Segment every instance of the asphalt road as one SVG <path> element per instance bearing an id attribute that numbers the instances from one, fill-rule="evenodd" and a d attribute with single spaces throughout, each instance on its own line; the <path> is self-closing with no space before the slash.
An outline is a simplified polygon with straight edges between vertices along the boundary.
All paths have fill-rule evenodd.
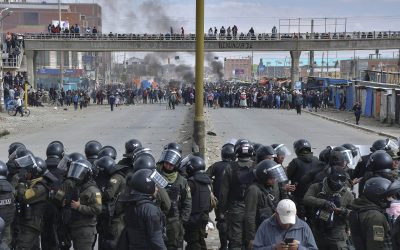
<path id="1" fill-rule="evenodd" d="M 274 143 L 282 143 L 289 146 L 290 149 L 293 149 L 292 145 L 295 140 L 304 138 L 309 140 L 312 146 L 314 154 L 318 156 L 319 152 L 327 146 L 340 145 L 344 143 L 350 143 L 364 145 L 371 145 L 374 140 L 380 138 L 378 135 L 342 125 L 304 113 L 298 116 L 295 111 L 281 110 L 257 109 L 207 109 L 207 116 L 210 118 L 213 131 L 217 134 L 218 139 L 222 144 L 232 138 L 243 138 L 266 145 L 270 145 Z M 286 164 L 295 156 L 294 153 L 286 159 Z"/>
<path id="2" fill-rule="evenodd" d="M 90 140 L 97 140 L 104 145 L 110 145 L 115 147 L 118 153 L 118 159 L 121 159 L 124 152 L 124 145 L 127 140 L 134 138 L 139 139 L 145 147 L 151 148 L 156 159 L 158 158 L 164 145 L 170 142 L 183 139 L 184 142 L 188 137 L 186 127 L 192 123 L 187 120 L 188 116 L 189 108 L 181 106 L 174 110 L 166 110 L 165 104 L 147 104 L 149 105 L 126 106 L 117 107 L 112 113 L 108 105 L 101 106 L 93 105 L 81 111 L 65 111 L 70 113 L 66 118 L 39 126 L 32 125 L 4 138 L 0 138 L 0 157 L 3 161 L 7 161 L 7 152 L 9 144 L 15 141 L 23 142 L 35 155 L 45 158 L 46 149 L 49 142 L 56 140 L 62 141 L 66 148 L 67 153 L 78 152 L 83 153 L 85 143 Z M 52 113 L 45 115 L 44 119 Z"/>

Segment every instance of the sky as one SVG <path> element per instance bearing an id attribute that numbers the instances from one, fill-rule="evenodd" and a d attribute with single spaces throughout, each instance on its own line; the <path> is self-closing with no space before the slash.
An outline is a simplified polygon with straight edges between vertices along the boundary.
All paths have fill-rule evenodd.
<path id="1" fill-rule="evenodd" d="M 354 31 L 393 30 L 400 31 L 400 0 L 336 0 L 332 1 L 320 0 L 229 0 L 205 0 L 205 33 L 211 27 L 225 27 L 237 25 L 240 32 L 247 33 L 252 26 L 256 33 L 262 33 L 271 32 L 272 27 L 276 26 L 281 33 L 290 32 L 311 32 L 311 19 L 314 19 L 314 32 L 333 32 Z M 103 32 L 136 33 L 167 33 L 172 26 L 175 32 L 180 32 L 181 27 L 185 28 L 185 33 L 195 33 L 195 0 L 61 0 L 65 2 L 81 3 L 85 2 L 101 4 L 103 13 Z M 258 62 L 260 58 L 268 57 L 281 59 L 290 56 L 288 52 L 263 53 L 253 52 L 254 62 Z M 354 52 L 333 52 L 328 53 L 338 58 L 349 58 L 354 56 Z M 229 57 L 247 57 L 250 53 L 219 53 L 220 58 Z M 356 57 L 366 57 L 375 51 L 356 51 Z M 397 56 L 398 51 L 381 51 L 382 55 L 388 57 Z M 321 56 L 323 52 L 316 52 L 316 57 Z M 181 58 L 189 57 L 181 53 Z M 47 2 L 58 2 L 55 0 L 47 0 Z"/>

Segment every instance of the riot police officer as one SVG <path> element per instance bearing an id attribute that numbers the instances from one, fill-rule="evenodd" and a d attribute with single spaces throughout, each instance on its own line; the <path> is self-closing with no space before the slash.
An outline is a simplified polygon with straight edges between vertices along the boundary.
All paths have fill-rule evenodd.
<path id="1" fill-rule="evenodd" d="M 254 174 L 255 174 L 256 180 L 253 184 L 250 185 L 245 194 L 245 238 L 249 249 L 252 249 L 252 244 L 258 227 L 264 220 L 272 216 L 275 212 L 276 207 L 279 201 L 287 198 L 287 192 L 281 187 L 280 183 L 287 181 L 287 177 L 284 169 L 282 165 L 277 163 L 271 159 L 266 159 L 257 164 Z"/>
<path id="2" fill-rule="evenodd" d="M 312 208 L 314 216 L 312 219 L 313 232 L 319 249 L 343 249 L 347 248 L 347 233 L 346 231 L 347 217 L 350 211 L 349 207 L 353 199 L 353 195 L 348 189 L 346 183 L 348 179 L 348 176 L 342 166 L 336 166 L 329 166 L 328 176 L 318 183 L 312 184 L 305 195 L 303 200 L 305 205 Z"/>
<path id="3" fill-rule="evenodd" d="M 206 165 L 203 159 L 197 156 L 192 156 L 185 165 L 186 170 L 188 177 L 188 184 L 190 188 L 192 199 L 192 207 L 189 220 L 184 224 L 185 228 L 185 233 L 184 238 L 187 243 L 186 250 L 194 250 L 207 249 L 205 239 L 207 235 L 206 232 L 206 227 L 209 217 L 209 213 L 211 210 L 211 187 L 210 189 L 211 180 L 205 172 Z"/>
<path id="4" fill-rule="evenodd" d="M 128 140 L 125 144 L 125 154 L 123 154 L 124 159 L 123 157 L 118 163 L 118 165 L 123 165 L 131 167 L 133 163 L 132 159 L 133 153 L 137 148 L 142 148 L 142 144 L 139 140 L 135 139 L 130 139 L 132 140 Z"/>
<path id="5" fill-rule="evenodd" d="M 213 193 L 217 200 L 220 200 L 220 192 L 222 183 L 223 175 L 226 169 L 230 164 L 236 160 L 236 155 L 234 149 L 234 144 L 230 143 L 227 143 L 222 146 L 221 153 L 221 157 L 222 161 L 217 162 L 211 165 L 206 171 L 209 176 L 212 180 L 213 186 Z M 219 233 L 220 247 L 221 250 L 227 248 L 228 239 L 227 236 L 227 227 L 225 219 L 221 217 L 221 213 L 217 207 L 215 211 L 217 225 L 216 225 Z"/>
<path id="6" fill-rule="evenodd" d="M 7 180 L 11 182 L 12 178 L 17 172 L 17 168 L 14 161 L 16 157 L 17 152 L 19 151 L 26 150 L 26 149 L 25 145 L 19 142 L 14 142 L 9 145 L 8 154 L 8 160 L 6 164 L 8 168 L 9 172 L 7 178 Z"/>
<path id="7" fill-rule="evenodd" d="M 15 190 L 11 183 L 7 181 L 8 172 L 8 168 L 4 162 L 0 161 L 0 216 L 3 220 L 2 240 L 6 245 L 10 246 L 12 240 L 11 227 L 12 222 L 13 224 L 15 213 L 15 199 L 14 194 Z"/>
<path id="8" fill-rule="evenodd" d="M 123 228 L 123 218 L 122 208 L 117 205 L 118 197 L 124 192 L 125 186 L 125 180 L 126 174 L 122 170 L 129 167 L 122 165 L 116 165 L 113 159 L 109 156 L 105 156 L 94 161 L 95 167 L 99 169 L 104 175 L 108 177 L 104 186 L 98 186 L 102 192 L 102 207 L 103 205 L 102 214 L 98 218 L 98 222 L 97 227 L 99 235 L 99 249 L 116 249 L 117 245 L 117 242 Z"/>
<path id="9" fill-rule="evenodd" d="M 318 160 L 318 158 L 314 156 L 311 150 L 311 146 L 310 142 L 304 139 L 301 139 L 294 142 L 293 146 L 297 157 L 290 162 L 287 169 L 287 175 L 292 184 L 296 185 L 296 189 L 292 193 L 294 201 L 296 204 L 298 217 L 306 221 L 307 214 L 306 213 L 306 209 L 303 204 L 303 198 L 308 189 L 316 175 L 319 172 L 324 168 L 324 164 Z"/>
<path id="10" fill-rule="evenodd" d="M 276 154 L 276 156 L 274 159 L 278 164 L 282 164 L 283 167 L 283 163 L 286 157 L 290 156 L 292 154 L 291 152 L 286 145 L 282 144 L 272 144 L 271 147 L 275 150 Z"/>
<path id="11" fill-rule="evenodd" d="M 141 169 L 134 173 L 127 174 L 126 193 L 121 197 L 120 201 L 124 203 L 125 217 L 125 225 L 118 243 L 117 249 L 121 250 L 140 249 L 156 249 L 165 250 L 167 249 L 164 242 L 163 237 L 165 222 L 163 215 L 159 207 L 155 204 L 154 199 L 157 189 L 155 182 L 151 177 L 154 171 L 147 169 Z"/>
<path id="12" fill-rule="evenodd" d="M 226 216 L 228 228 L 228 249 L 241 249 L 245 244 L 243 226 L 244 228 L 244 218 L 245 206 L 244 201 L 246 189 L 254 182 L 253 168 L 253 162 L 251 158 L 254 152 L 251 143 L 245 139 L 239 139 L 236 143 L 234 149 L 238 160 L 231 163 L 229 167 L 225 168 L 225 171 L 221 188 L 220 199 L 218 206 L 219 211 L 225 216 Z"/>
<path id="13" fill-rule="evenodd" d="M 362 191 L 364 186 L 367 180 L 373 177 L 382 177 L 387 179 L 391 181 L 392 183 L 395 179 L 395 177 L 392 172 L 393 160 L 391 156 L 383 150 L 378 150 L 371 154 L 369 161 L 366 166 L 367 170 L 364 175 L 359 184 L 359 188 L 360 187 Z M 361 192 L 360 195 L 362 194 Z"/>
<path id="14" fill-rule="evenodd" d="M 136 158 L 133 164 L 133 173 L 134 173 L 142 169 L 145 169 L 156 170 L 156 166 L 154 157 L 149 153 L 144 153 L 137 157 Z M 156 204 L 161 208 L 162 212 L 166 214 L 167 216 L 169 212 L 171 207 L 171 201 L 168 195 L 168 194 L 164 188 L 159 188 L 155 196 L 156 200 Z"/>
<path id="15" fill-rule="evenodd" d="M 87 159 L 92 165 L 97 158 L 98 160 L 98 155 L 102 147 L 101 143 L 95 140 L 91 140 L 85 144 L 84 152 Z"/>
<path id="16" fill-rule="evenodd" d="M 47 200 L 49 195 L 50 187 L 54 179 L 46 177 L 45 173 L 49 173 L 45 161 L 38 157 L 32 158 L 28 162 L 28 158 L 33 157 L 30 155 L 24 157 L 16 159 L 18 165 L 25 170 L 23 176 L 21 173 L 17 189 L 17 212 L 18 214 L 15 226 L 17 234 L 15 240 L 15 249 L 31 249 L 33 245 L 37 243 L 42 229 L 42 222 Z"/>
<path id="17" fill-rule="evenodd" d="M 359 198 L 355 199 L 351 205 L 351 210 L 349 218 L 350 228 L 353 242 L 356 250 L 366 250 L 387 249 L 387 241 L 390 242 L 389 233 L 390 227 L 383 210 L 389 206 L 387 198 L 386 192 L 391 184 L 390 180 L 380 177 L 373 177 L 366 181 L 364 188 L 364 195 Z"/>
<path id="18" fill-rule="evenodd" d="M 177 170 L 181 159 L 181 154 L 174 149 L 164 149 L 161 155 L 159 162 L 161 166 L 160 173 L 168 182 L 168 184 L 165 188 L 171 201 L 171 207 L 167 217 L 167 225 L 166 223 L 167 236 L 166 245 L 168 249 L 181 249 L 183 246 L 183 223 L 186 223 L 189 219 L 191 211 L 192 201 L 190 190 L 186 179 L 178 174 Z"/>
<path id="19" fill-rule="evenodd" d="M 87 160 L 81 159 L 70 163 L 67 175 L 67 179 L 71 180 L 72 185 L 67 188 L 67 189 L 63 186 L 58 190 L 54 198 L 62 205 L 63 223 L 66 228 L 66 234 L 60 241 L 60 246 L 62 243 L 64 249 L 69 249 L 72 240 L 74 250 L 75 249 L 91 249 L 95 239 L 96 232 L 97 216 L 101 213 L 102 207 L 102 200 L 101 193 L 92 178 L 93 174 L 91 164 Z"/>

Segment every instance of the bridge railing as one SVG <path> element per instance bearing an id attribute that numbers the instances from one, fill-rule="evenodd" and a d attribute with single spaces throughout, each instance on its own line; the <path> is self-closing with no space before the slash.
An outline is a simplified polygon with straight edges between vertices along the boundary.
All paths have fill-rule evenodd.
<path id="1" fill-rule="evenodd" d="M 239 40 L 252 40 L 256 41 L 281 40 L 299 39 L 310 40 L 335 40 L 358 39 L 400 39 L 400 31 L 372 31 L 370 32 L 358 32 L 336 33 L 261 33 L 247 34 L 241 33 L 234 36 L 231 34 L 205 34 L 204 38 L 208 41 L 216 40 L 220 41 Z M 99 34 L 101 33 L 93 34 L 58 33 L 27 33 L 23 35 L 25 40 L 103 40 L 108 41 L 112 40 L 127 41 L 138 41 L 142 40 L 149 41 L 185 41 L 196 40 L 196 34 L 187 34 L 183 35 L 179 34 L 119 34 Z"/>

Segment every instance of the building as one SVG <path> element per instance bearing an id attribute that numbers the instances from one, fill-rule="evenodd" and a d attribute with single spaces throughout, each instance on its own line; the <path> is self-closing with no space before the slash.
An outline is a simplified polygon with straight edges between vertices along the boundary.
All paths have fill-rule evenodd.
<path id="1" fill-rule="evenodd" d="M 364 79 L 364 73 L 366 70 L 379 71 L 396 72 L 400 72 L 399 59 L 394 58 L 390 59 L 371 58 L 369 59 L 357 59 L 343 60 L 339 61 L 341 78 L 350 79 Z"/>
<path id="2" fill-rule="evenodd" d="M 225 58 L 224 67 L 224 75 L 226 80 L 232 80 L 234 79 L 246 81 L 252 81 L 253 76 L 252 73 L 252 59 L 253 58 L 249 57 L 248 58 L 234 59 L 229 59 Z"/>
<path id="3" fill-rule="evenodd" d="M 63 72 L 73 72 L 71 79 L 67 73 L 63 80 L 65 84 L 71 81 L 80 81 L 80 78 L 87 77 L 93 81 L 102 83 L 107 82 L 111 75 L 111 52 L 106 52 L 96 53 L 74 52 L 38 51 L 35 57 L 35 62 L 36 74 L 34 86 L 41 86 L 45 88 L 52 87 L 61 87 L 60 80 L 61 80 L 60 65 L 64 68 Z M 59 16 L 59 7 L 57 1 L 51 3 L 47 2 L 13 1 L 9 0 L 0 2 L 0 8 L 8 8 L 13 13 L 3 21 L 3 31 L 15 33 L 48 33 L 48 27 L 52 24 L 58 24 Z M 61 15 L 62 27 L 65 27 L 78 24 L 82 34 L 89 26 L 91 29 L 95 26 L 100 33 L 102 30 L 102 9 L 100 5 L 96 3 L 90 4 L 70 3 L 72 4 L 61 3 Z M 26 71 L 23 65 L 18 71 Z"/>

